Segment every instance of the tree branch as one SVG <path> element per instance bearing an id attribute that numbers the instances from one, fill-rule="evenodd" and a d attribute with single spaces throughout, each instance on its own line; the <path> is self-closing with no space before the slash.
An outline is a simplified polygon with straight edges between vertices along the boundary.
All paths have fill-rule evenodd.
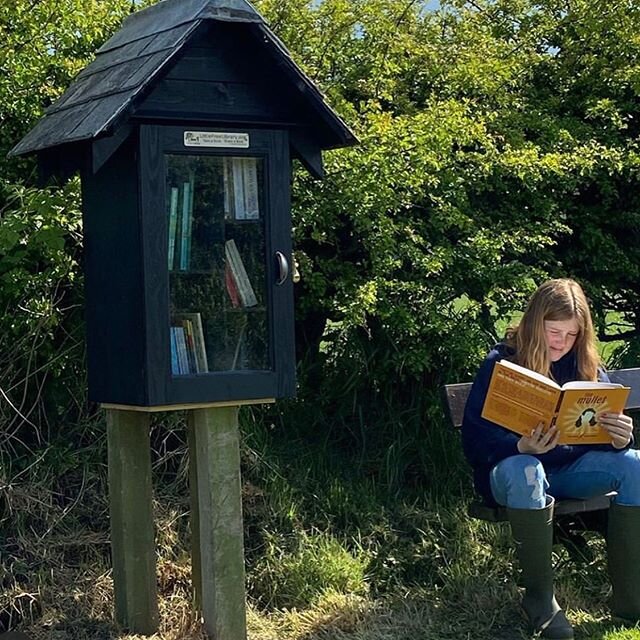
<path id="1" fill-rule="evenodd" d="M 640 337 L 640 329 L 635 329 L 627 331 L 621 333 L 610 335 L 605 334 L 601 333 L 598 334 L 598 340 L 602 342 L 610 342 L 622 340 L 626 340 L 635 338 Z"/>

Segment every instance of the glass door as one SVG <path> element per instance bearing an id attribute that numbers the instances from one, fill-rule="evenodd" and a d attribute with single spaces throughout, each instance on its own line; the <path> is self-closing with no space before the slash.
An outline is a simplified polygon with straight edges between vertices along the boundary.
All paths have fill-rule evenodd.
<path id="1" fill-rule="evenodd" d="M 186 126 L 140 125 L 140 206 L 144 277 L 145 356 L 144 371 L 149 405 L 163 405 L 222 402 L 289 397 L 295 394 L 295 367 L 293 297 L 291 273 L 290 161 L 287 131 L 260 129 L 239 130 L 204 128 L 194 132 Z"/>
<path id="2" fill-rule="evenodd" d="M 197 155 L 182 153 L 165 153 L 166 181 L 164 186 L 169 280 L 169 334 L 172 376 L 199 376 L 214 372 L 270 370 L 274 366 L 270 360 L 268 298 L 266 266 L 265 189 L 265 158 L 260 156 L 228 155 Z"/>

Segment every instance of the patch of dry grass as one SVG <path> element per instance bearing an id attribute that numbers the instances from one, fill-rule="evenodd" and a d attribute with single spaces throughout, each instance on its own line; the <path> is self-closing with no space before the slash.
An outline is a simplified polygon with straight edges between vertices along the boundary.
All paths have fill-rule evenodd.
<path id="1" fill-rule="evenodd" d="M 250 602 L 247 613 L 249 640 L 402 640 L 463 638 L 513 640 L 525 637 L 516 610 L 517 594 L 508 564 L 498 564 L 490 546 L 500 551 L 508 541 L 504 527 L 492 528 L 484 523 L 470 522 L 453 537 L 451 528 L 442 518 L 443 514 L 453 517 L 455 512 L 442 507 L 433 525 L 450 536 L 437 544 L 442 562 L 441 584 L 408 585 L 385 595 L 357 595 L 326 590 L 310 606 L 286 609 L 263 609 Z M 3 592 L 3 607 L 10 602 L 20 613 L 21 623 L 16 625 L 37 640 L 139 640 L 143 637 L 121 632 L 112 622 L 113 586 L 110 574 L 106 534 L 79 530 L 73 532 L 73 539 L 54 528 L 45 542 L 31 531 L 20 535 L 20 545 L 40 551 L 31 556 L 34 563 L 22 576 L 22 582 Z M 202 627 L 192 616 L 190 569 L 184 496 L 173 500 L 165 498 L 156 502 L 160 631 L 150 640 L 206 640 Z M 572 621 L 583 630 L 582 637 L 612 640 L 640 640 L 640 631 L 615 628 L 602 610 L 588 612 L 589 601 L 593 602 L 593 593 L 581 591 L 572 567 L 562 553 L 557 557 L 562 575 L 558 585 L 559 595 L 563 600 L 575 602 L 579 607 L 568 611 Z M 39 504 L 51 507 L 40 493 Z M 75 518 L 81 519 L 82 509 L 79 505 Z M 472 544 L 465 554 L 461 544 Z"/>

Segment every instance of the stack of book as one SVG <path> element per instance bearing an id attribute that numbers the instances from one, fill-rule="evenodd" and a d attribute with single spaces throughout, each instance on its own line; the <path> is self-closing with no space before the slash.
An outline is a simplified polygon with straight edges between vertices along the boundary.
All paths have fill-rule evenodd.
<path id="1" fill-rule="evenodd" d="M 257 158 L 243 157 L 232 157 L 224 158 L 223 167 L 224 189 L 224 207 L 226 219 L 243 220 L 259 220 L 259 200 L 258 189 Z"/>
<path id="2" fill-rule="evenodd" d="M 171 351 L 171 369 L 173 375 L 184 375 L 205 373 L 209 372 L 202 321 L 200 313 L 183 313 L 174 315 L 170 329 Z"/>

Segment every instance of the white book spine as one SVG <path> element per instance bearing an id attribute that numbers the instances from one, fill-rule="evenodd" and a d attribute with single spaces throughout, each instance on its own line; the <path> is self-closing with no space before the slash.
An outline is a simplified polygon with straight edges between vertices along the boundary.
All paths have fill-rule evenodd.
<path id="1" fill-rule="evenodd" d="M 243 178 L 245 201 L 245 219 L 250 220 L 257 220 L 259 217 L 259 201 L 258 190 L 257 167 L 257 158 L 245 158 L 243 164 Z"/>
<path id="2" fill-rule="evenodd" d="M 236 245 L 234 240 L 230 239 L 225 244 L 225 254 L 240 296 L 242 303 L 244 307 L 251 307 L 257 305 L 257 300 Z"/>
<path id="3" fill-rule="evenodd" d="M 230 220 L 233 215 L 233 204 L 232 181 L 230 174 L 229 163 L 230 165 L 230 158 L 226 157 L 223 160 L 223 196 L 224 200 L 223 204 L 224 210 L 224 215 L 226 220 Z"/>
<path id="4" fill-rule="evenodd" d="M 234 211 L 236 220 L 244 220 L 246 217 L 244 193 L 243 174 L 243 158 L 232 158 L 232 171 L 234 195 Z"/>
<path id="5" fill-rule="evenodd" d="M 209 369 L 202 321 L 200 313 L 194 313 L 194 336 L 196 347 L 196 353 L 199 360 L 199 365 L 201 372 L 205 373 L 209 371 Z"/>

